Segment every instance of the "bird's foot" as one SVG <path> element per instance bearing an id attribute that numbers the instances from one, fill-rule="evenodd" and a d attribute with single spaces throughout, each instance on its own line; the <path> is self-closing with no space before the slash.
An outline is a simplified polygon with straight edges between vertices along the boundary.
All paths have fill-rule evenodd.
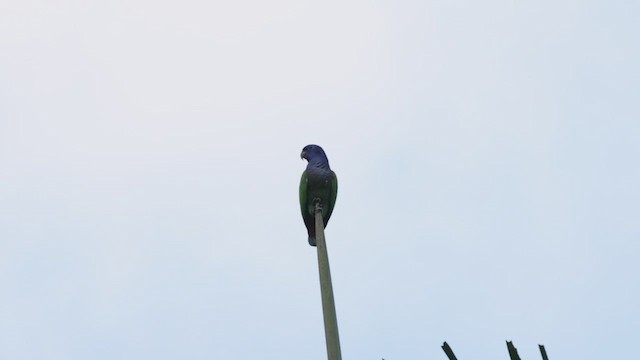
<path id="1" fill-rule="evenodd" d="M 313 202 L 315 205 L 315 211 L 322 211 L 322 202 L 321 198 L 315 198 L 314 197 Z"/>

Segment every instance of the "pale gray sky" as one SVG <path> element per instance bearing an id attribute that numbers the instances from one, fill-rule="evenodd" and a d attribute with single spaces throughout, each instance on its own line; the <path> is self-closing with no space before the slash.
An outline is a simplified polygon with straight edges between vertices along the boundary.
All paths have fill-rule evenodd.
<path id="1" fill-rule="evenodd" d="M 29 0 L 0 2 L 0 359 L 326 359 L 315 249 L 308 246 L 297 202 L 297 186 L 305 164 L 298 155 L 307 143 L 322 144 L 341 183 L 337 204 L 327 233 L 344 359 L 446 359 L 439 345 L 447 340 L 460 359 L 508 359 L 504 340 L 513 340 L 523 359 L 539 359 L 537 344 L 545 344 L 551 359 L 639 358 L 640 304 L 640 201 L 638 159 L 640 152 L 640 33 L 638 1 L 457 1 L 405 2 L 337 1 L 216 2 L 195 0 L 177 2 L 136 0 L 95 2 Z"/>

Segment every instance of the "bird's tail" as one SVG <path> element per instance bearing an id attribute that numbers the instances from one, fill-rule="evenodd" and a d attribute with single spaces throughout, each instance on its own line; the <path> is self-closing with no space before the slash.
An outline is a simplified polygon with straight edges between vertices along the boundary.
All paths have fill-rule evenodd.
<path id="1" fill-rule="evenodd" d="M 314 246 L 315 248 L 316 244 L 316 238 L 311 236 L 308 237 L 308 241 L 310 245 L 310 246 Z"/>

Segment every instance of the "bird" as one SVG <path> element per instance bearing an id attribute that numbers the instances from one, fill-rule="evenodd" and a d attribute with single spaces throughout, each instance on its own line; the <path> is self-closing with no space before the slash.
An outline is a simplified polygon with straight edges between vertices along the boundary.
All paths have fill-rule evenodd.
<path id="1" fill-rule="evenodd" d="M 316 202 L 320 202 L 322 209 L 322 215 L 324 226 L 326 227 L 333 211 L 337 196 L 338 185 L 336 173 L 331 170 L 328 159 L 322 147 L 311 143 L 303 148 L 300 157 L 308 161 L 307 167 L 302 174 L 299 191 L 301 214 L 308 232 L 308 241 L 310 246 L 316 246 L 315 211 L 315 206 Z"/>

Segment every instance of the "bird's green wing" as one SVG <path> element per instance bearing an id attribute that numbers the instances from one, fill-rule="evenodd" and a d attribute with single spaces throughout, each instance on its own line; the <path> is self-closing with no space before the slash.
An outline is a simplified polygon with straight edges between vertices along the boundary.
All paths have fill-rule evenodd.
<path id="1" fill-rule="evenodd" d="M 303 218 L 307 215 L 307 187 L 308 179 L 306 169 L 302 174 L 299 190 L 299 196 L 301 212 Z"/>
<path id="2" fill-rule="evenodd" d="M 337 197 L 338 185 L 337 177 L 334 171 L 331 172 L 330 185 L 330 191 L 329 202 L 327 211 L 326 216 L 327 222 L 330 217 L 333 211 Z"/>

